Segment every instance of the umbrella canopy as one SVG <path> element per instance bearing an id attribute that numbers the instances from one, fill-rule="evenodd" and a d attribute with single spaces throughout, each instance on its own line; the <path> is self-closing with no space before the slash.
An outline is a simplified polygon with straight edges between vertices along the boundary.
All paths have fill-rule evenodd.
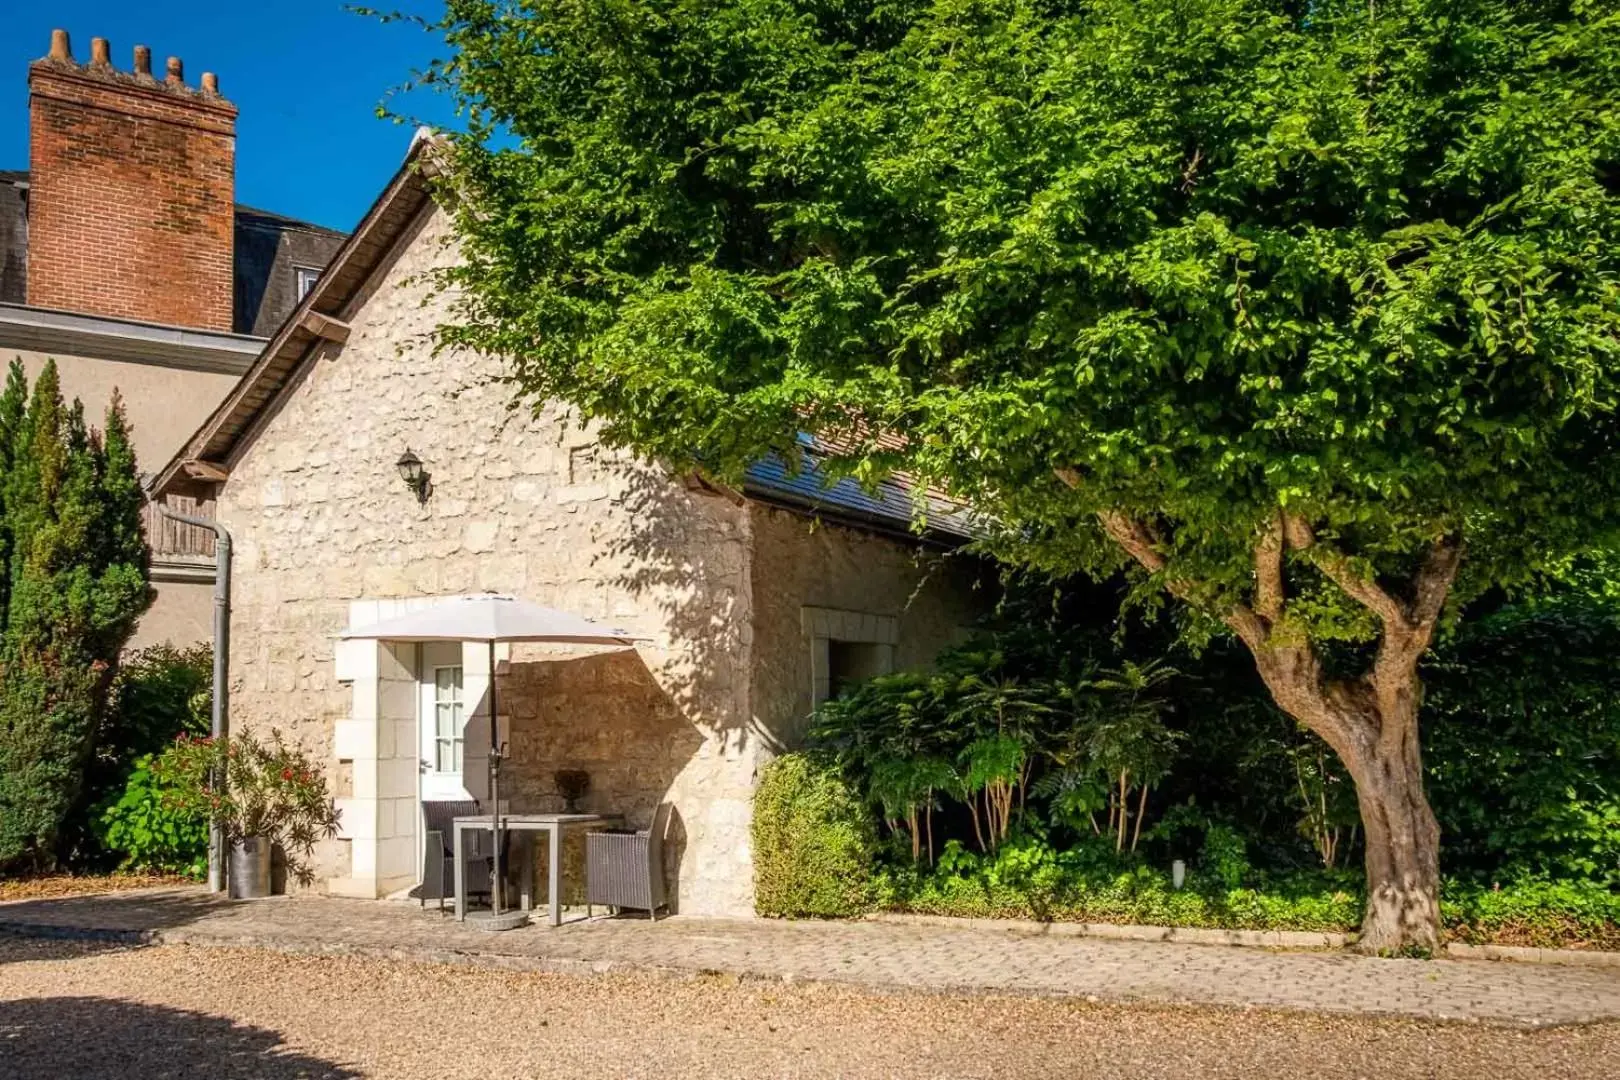
<path id="1" fill-rule="evenodd" d="M 409 642 L 429 641 L 542 642 L 627 646 L 644 639 L 591 621 L 577 615 L 503 595 L 491 594 L 447 599 L 434 605 L 362 627 L 342 631 L 342 639 L 367 639 Z"/>
<path id="2" fill-rule="evenodd" d="M 620 646 L 629 646 L 641 638 L 563 611 L 496 594 L 449 598 L 437 604 L 363 627 L 344 630 L 341 638 L 400 642 L 473 641 L 488 643 L 490 671 L 495 671 L 494 645 L 498 642 L 536 642 Z M 501 918 L 501 899 L 503 826 L 499 812 L 491 814 L 494 831 L 492 909 L 495 920 Z M 490 723 L 491 750 L 488 761 L 491 808 L 499 808 L 499 761 L 503 754 L 497 722 Z M 498 717 L 495 681 L 491 680 L 489 716 Z"/>

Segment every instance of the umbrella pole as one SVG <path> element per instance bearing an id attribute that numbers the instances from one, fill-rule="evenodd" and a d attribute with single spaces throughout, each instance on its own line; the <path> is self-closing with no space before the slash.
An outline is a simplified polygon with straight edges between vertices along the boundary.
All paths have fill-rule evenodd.
<path id="1" fill-rule="evenodd" d="M 498 777 L 499 773 L 498 759 L 500 750 L 498 732 L 498 720 L 495 659 L 495 644 L 492 638 L 488 645 L 489 675 L 490 729 L 491 742 L 488 767 L 491 804 L 493 845 L 493 869 L 491 889 L 492 912 L 497 916 L 501 915 L 504 884 L 502 873 L 502 824 L 499 809 Z"/>

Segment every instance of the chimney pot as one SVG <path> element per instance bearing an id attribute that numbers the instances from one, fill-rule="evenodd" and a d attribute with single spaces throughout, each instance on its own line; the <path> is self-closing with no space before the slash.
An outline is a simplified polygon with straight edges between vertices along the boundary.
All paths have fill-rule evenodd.
<path id="1" fill-rule="evenodd" d="M 69 33 L 64 29 L 54 29 L 51 35 L 50 58 L 55 60 L 72 61 L 72 54 Z"/>
<path id="2" fill-rule="evenodd" d="M 104 37 L 94 37 L 91 42 L 91 65 L 104 68 L 110 66 L 110 48 L 108 39 Z"/>
<path id="3" fill-rule="evenodd" d="M 166 81 L 170 86 L 184 86 L 183 66 L 180 58 L 171 56 L 167 59 L 166 66 L 167 70 Z"/>
<path id="4" fill-rule="evenodd" d="M 204 72 L 201 79 L 201 87 L 204 93 L 213 96 L 219 96 L 218 78 L 216 74 L 212 72 Z"/>
<path id="5" fill-rule="evenodd" d="M 151 78 L 151 49 L 145 45 L 135 45 L 134 50 L 134 70 L 137 75 Z"/>

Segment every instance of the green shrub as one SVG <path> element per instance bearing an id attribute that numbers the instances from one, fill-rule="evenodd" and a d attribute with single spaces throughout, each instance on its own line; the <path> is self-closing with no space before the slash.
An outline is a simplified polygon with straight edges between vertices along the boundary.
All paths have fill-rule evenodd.
<path id="1" fill-rule="evenodd" d="M 1169 873 L 1116 858 L 1109 844 L 1056 852 L 1037 839 L 1022 838 L 991 856 L 977 856 L 953 843 L 932 872 L 908 866 L 885 868 L 878 886 L 879 906 L 889 910 L 964 917 L 1028 918 L 1049 921 L 1138 924 L 1262 930 L 1275 929 L 1350 931 L 1359 923 L 1363 905 L 1358 881 L 1351 875 L 1307 874 L 1265 879 L 1252 888 L 1229 885 L 1220 879 L 1233 868 L 1221 865 L 1189 875 L 1184 889 L 1174 889 Z"/>
<path id="2" fill-rule="evenodd" d="M 152 769 L 153 755 L 144 755 L 136 760 L 119 797 L 103 808 L 97 818 L 99 839 L 105 849 L 122 855 L 120 869 L 178 873 L 200 878 L 207 869 L 207 825 L 204 815 L 178 807 L 174 787 Z"/>
<path id="3" fill-rule="evenodd" d="M 1452 939 L 1473 943 L 1490 943 L 1544 947 L 1579 946 L 1620 951 L 1620 891 L 1587 881 L 1555 881 L 1539 878 L 1528 878 L 1489 888 L 1470 882 L 1448 882 L 1442 893 L 1442 916 Z"/>
<path id="4" fill-rule="evenodd" d="M 212 671 L 212 648 L 205 642 L 182 648 L 165 644 L 148 647 L 130 656 L 122 664 L 111 690 L 108 707 L 96 735 L 95 748 L 86 768 L 81 802 L 64 827 L 65 847 L 75 865 L 82 869 L 130 864 L 131 850 L 109 844 L 106 812 L 124 799 L 135 778 L 136 765 L 145 757 L 160 753 L 180 735 L 202 736 L 210 730 Z"/>
<path id="5" fill-rule="evenodd" d="M 857 915 L 871 904 L 876 838 L 869 811 L 831 763 L 805 754 L 795 753 L 778 757 L 765 768 L 754 797 L 752 833 L 755 870 L 756 908 L 761 915 L 838 917 Z"/>
<path id="6" fill-rule="evenodd" d="M 20 360 L 13 359 L 0 399 L 0 865 L 48 870 L 73 849 L 70 818 L 85 805 L 85 768 L 94 750 L 122 650 L 151 597 L 141 519 L 144 499 L 121 402 L 115 393 L 100 433 L 90 429 L 81 402 L 64 402 L 55 361 L 46 360 L 30 392 Z"/>
<path id="7" fill-rule="evenodd" d="M 884 910 L 946 916 L 1235 929 L 1355 932 L 1362 914 L 1363 898 L 1359 873 L 1314 871 L 1260 876 L 1238 888 L 1221 879 L 1230 871 L 1219 864 L 1199 867 L 1177 891 L 1165 871 L 1121 861 L 1099 846 L 1059 852 L 1027 836 L 986 857 L 950 842 L 933 871 L 904 863 L 879 870 L 875 906 Z M 1488 888 L 1467 879 L 1450 879 L 1442 890 L 1442 915 L 1449 939 L 1472 943 L 1620 949 L 1620 894 L 1594 882 L 1526 879 Z"/>

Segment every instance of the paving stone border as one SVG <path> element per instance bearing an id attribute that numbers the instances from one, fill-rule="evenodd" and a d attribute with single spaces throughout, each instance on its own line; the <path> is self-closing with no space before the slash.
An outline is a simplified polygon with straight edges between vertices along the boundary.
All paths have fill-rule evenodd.
<path id="1" fill-rule="evenodd" d="M 1057 996 L 1089 1001 L 1293 1010 L 1538 1027 L 1620 1020 L 1620 965 L 1484 964 L 1483 959 L 1521 958 L 1509 951 L 1475 952 L 1466 960 L 1376 959 L 1340 949 L 1290 947 L 1283 936 L 1167 933 L 1168 928 L 1111 928 L 1113 941 L 1085 933 L 1086 926 L 1003 920 L 814 920 L 724 919 L 679 915 L 649 923 L 644 919 L 568 919 L 560 929 L 533 926 L 494 936 L 412 903 L 305 896 L 245 902 L 225 901 L 194 887 L 0 903 L 0 933 L 105 943 L 109 947 L 155 944 L 256 948 L 291 954 L 340 955 L 568 974 L 635 973 L 674 978 L 855 984 L 876 991 Z M 1216 948 L 1194 942 L 1247 940 L 1266 947 Z"/>
<path id="2" fill-rule="evenodd" d="M 1166 926 L 962 917 L 906 913 L 876 913 L 865 916 L 865 921 L 906 925 L 955 926 L 965 929 L 996 930 L 1033 936 L 1088 937 L 1110 940 L 1157 942 L 1296 950 L 1338 950 L 1354 943 L 1354 935 L 1341 932 L 1221 929 Z M 1566 949 L 1449 942 L 1442 948 L 1445 956 L 1452 959 L 1491 960 L 1588 967 L 1620 967 L 1620 951 Z"/>
<path id="3" fill-rule="evenodd" d="M 901 913 L 877 913 L 865 917 L 867 921 L 919 925 L 951 926 L 1055 937 L 1090 937 L 1111 940 L 1235 946 L 1295 950 L 1322 950 L 1343 948 L 1353 940 L 1351 935 L 1339 932 L 1221 929 L 1144 925 L 959 917 Z"/>

